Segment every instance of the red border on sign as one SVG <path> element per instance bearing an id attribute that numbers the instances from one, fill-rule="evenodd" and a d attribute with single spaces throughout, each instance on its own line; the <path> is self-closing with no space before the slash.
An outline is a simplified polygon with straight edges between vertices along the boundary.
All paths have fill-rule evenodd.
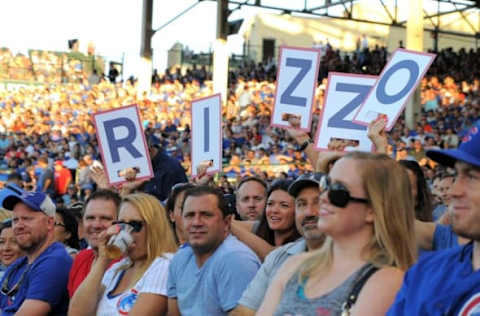
<path id="1" fill-rule="evenodd" d="M 307 51 L 317 52 L 317 60 L 314 81 L 311 101 L 309 115 L 308 124 L 308 128 L 300 128 L 298 129 L 306 132 L 310 132 L 311 128 L 312 114 L 313 106 L 315 102 L 315 91 L 317 86 L 318 76 L 320 61 L 320 49 L 298 47 L 286 46 L 281 45 L 280 48 L 277 71 L 276 84 L 271 121 L 270 126 L 282 128 L 287 129 L 295 129 L 291 125 L 285 124 L 286 125 L 280 124 L 275 124 L 273 123 L 275 111 L 275 106 L 277 98 L 278 82 L 280 75 L 280 70 L 282 69 L 281 64 L 282 53 L 284 49 L 289 49 Z"/>
<path id="2" fill-rule="evenodd" d="M 405 52 L 418 55 L 429 56 L 433 57 L 427 65 L 419 78 L 416 83 L 417 87 L 421 80 L 423 78 L 433 62 L 435 60 L 436 54 L 421 52 L 414 51 L 401 48 L 397 48 L 393 53 L 388 63 L 384 67 L 377 80 L 369 93 L 355 114 L 352 121 L 357 124 L 361 125 L 368 126 L 368 123 L 356 120 L 359 113 L 363 108 L 365 104 L 368 99 L 381 78 L 393 59 L 393 58 L 397 52 Z M 401 107 L 401 109 L 398 113 L 394 119 L 388 122 L 390 125 L 385 127 L 386 131 L 390 131 L 392 129 L 398 118 L 404 110 L 407 103 L 413 94 L 416 89 L 412 89 L 412 90 L 405 100 Z"/>
<path id="3" fill-rule="evenodd" d="M 135 107 L 137 115 L 137 119 L 141 130 L 142 138 L 145 150 L 147 156 L 149 175 L 134 179 L 137 180 L 146 180 L 154 177 L 153 171 L 150 157 L 148 147 L 146 141 L 142 123 L 141 123 L 139 110 L 137 104 L 135 104 L 125 106 L 97 112 L 92 114 L 93 118 L 93 122 L 95 127 L 96 133 L 96 137 L 99 147 L 103 165 L 104 165 L 104 169 L 106 173 L 109 185 L 116 185 L 125 183 L 129 181 L 112 182 L 108 169 L 105 165 L 105 158 L 103 149 L 103 145 L 98 133 L 98 128 L 96 119 L 97 115 L 105 114 L 107 113 L 116 111 L 132 107 Z"/>
<path id="4" fill-rule="evenodd" d="M 222 157 L 223 153 L 222 148 L 222 136 L 223 132 L 222 125 L 222 111 L 221 94 L 217 93 L 212 95 L 193 100 L 191 103 L 191 108 L 190 112 L 191 116 L 191 126 L 192 124 L 191 132 L 192 134 L 190 146 L 191 161 L 192 169 L 192 178 L 196 178 L 198 175 L 193 176 L 193 170 L 197 167 L 193 165 L 193 135 L 194 131 L 193 124 L 194 126 L 193 115 L 193 110 L 194 104 L 200 101 L 205 101 L 203 100 L 214 98 L 218 98 L 219 106 L 219 127 L 220 125 L 219 140 L 219 164 L 220 168 L 211 170 L 206 173 L 208 175 L 214 174 L 222 170 Z"/>
<path id="5" fill-rule="evenodd" d="M 327 102 L 329 88 L 331 81 L 331 76 L 334 75 L 346 77 L 369 78 L 373 79 L 378 77 L 373 75 L 353 74 L 349 73 L 333 72 L 329 72 L 328 75 L 327 83 L 325 93 L 324 101 L 322 109 L 319 115 L 317 130 L 315 134 L 315 138 L 314 149 L 321 152 L 332 151 L 328 149 L 323 149 L 318 147 L 318 137 L 321 130 L 322 123 L 324 111 L 325 111 L 325 105 Z M 374 144 L 372 144 L 371 151 L 373 152 L 375 148 Z"/>

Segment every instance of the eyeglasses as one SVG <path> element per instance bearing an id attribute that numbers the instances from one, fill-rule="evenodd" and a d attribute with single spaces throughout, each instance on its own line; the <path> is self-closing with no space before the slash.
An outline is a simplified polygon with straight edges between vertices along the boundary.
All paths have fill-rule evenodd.
<path id="1" fill-rule="evenodd" d="M 361 203 L 365 203 L 365 204 L 369 203 L 368 199 L 362 198 L 352 197 L 348 189 L 342 184 L 338 182 L 332 184 L 329 176 L 323 176 L 320 182 L 320 188 L 322 192 L 326 190 L 328 191 L 328 198 L 331 204 L 337 207 L 345 208 L 350 201 Z"/>
<path id="2" fill-rule="evenodd" d="M 128 221 L 114 221 L 113 220 L 112 225 L 126 224 L 131 226 L 133 232 L 139 232 L 142 230 L 144 223 L 143 221 L 137 221 L 133 220 L 133 221 L 126 222 Z"/>
<path id="3" fill-rule="evenodd" d="M 18 281 L 13 287 L 9 289 L 8 286 L 10 279 L 14 273 L 15 272 L 20 268 L 19 264 L 15 269 L 10 272 L 4 279 L 2 283 L 2 288 L 1 286 L 0 293 L 9 297 L 10 297 L 14 296 L 18 291 L 20 287 L 20 286 L 24 280 L 26 275 L 30 269 L 30 266 L 28 265 L 23 272 Z"/>

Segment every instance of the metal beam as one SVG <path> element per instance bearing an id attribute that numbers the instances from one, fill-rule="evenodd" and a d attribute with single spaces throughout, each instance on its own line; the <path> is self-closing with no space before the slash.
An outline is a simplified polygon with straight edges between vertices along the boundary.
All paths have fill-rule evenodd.
<path id="1" fill-rule="evenodd" d="M 352 6 L 353 8 L 352 3 L 354 1 L 350 0 L 350 9 L 348 9 L 345 2 L 343 3 L 342 4 L 344 8 L 347 13 L 348 17 L 351 18 L 352 16 Z"/>
<path id="2" fill-rule="evenodd" d="M 290 13 L 308 14 L 313 16 L 329 18 L 341 20 L 348 20 L 365 23 L 405 28 L 406 21 L 395 22 L 397 19 L 398 12 L 397 5 L 395 5 L 395 16 L 394 18 L 388 10 L 387 11 L 393 22 L 384 22 L 365 19 L 358 19 L 351 16 L 351 10 L 346 13 L 350 13 L 348 17 L 331 15 L 327 13 L 314 12 L 319 10 L 334 6 L 343 5 L 345 8 L 347 3 L 353 4 L 356 0 L 344 0 L 331 3 L 330 4 L 308 9 L 292 9 L 280 6 L 274 6 L 261 4 L 261 1 L 256 0 L 251 2 L 248 0 L 228 0 L 229 5 L 230 4 L 238 5 L 240 7 L 244 6 L 257 7 L 283 12 L 287 11 Z M 475 8 L 475 4 L 468 5 L 451 0 L 438 0 L 436 1 L 450 3 L 464 6 L 464 7 L 449 11 L 439 12 L 435 14 L 424 16 L 424 19 L 430 19 L 457 12 L 462 12 L 470 9 Z M 438 29 L 437 32 L 443 34 L 447 34 L 473 38 L 475 38 L 476 34 L 463 33 Z M 425 31 L 435 32 L 436 29 L 424 28 Z M 385 8 L 383 0 L 380 1 Z M 198 0 L 198 3 L 206 0 Z M 307 3 L 307 0 L 305 0 L 305 7 Z M 209 0 L 213 2 L 218 0 Z M 397 4 L 397 0 L 395 0 L 395 4 Z M 165 25 L 160 28 L 163 28 Z"/>
<path id="3" fill-rule="evenodd" d="M 203 0 L 199 0 L 199 1 L 194 3 L 186 9 L 184 10 L 180 13 L 168 21 L 158 28 L 154 30 L 153 29 L 153 34 L 159 31 L 168 25 L 176 20 L 184 14 L 193 8 L 199 3 Z"/>
<path id="4" fill-rule="evenodd" d="M 389 17 L 393 24 L 394 22 L 395 24 L 395 20 L 394 18 L 391 14 L 388 8 L 385 4 L 383 0 L 379 0 L 379 1 L 383 7 L 385 11 Z"/>
<path id="5" fill-rule="evenodd" d="M 330 15 L 326 13 L 319 13 L 311 11 L 307 11 L 295 9 L 291 9 L 282 7 L 269 6 L 263 5 L 260 7 L 267 9 L 275 10 L 281 12 L 287 11 L 290 13 L 294 13 L 309 14 L 315 16 L 330 18 L 334 19 L 349 20 L 366 23 L 384 25 L 388 26 L 392 25 L 391 23 L 376 21 L 360 19 L 346 17 L 344 16 L 338 16 Z M 247 6 L 256 6 L 255 4 L 239 2 L 238 0 L 229 0 L 229 4 L 239 4 Z M 216 0 L 211 0 L 214 1 Z"/>
<path id="6" fill-rule="evenodd" d="M 445 15 L 458 12 L 462 12 L 470 9 L 475 8 L 475 5 L 471 5 L 463 8 L 447 11 L 442 12 L 431 15 L 425 16 L 424 19 L 428 19 Z M 405 20 L 404 21 L 400 21 L 399 24 L 403 25 L 404 24 L 408 21 Z"/>
<path id="7" fill-rule="evenodd" d="M 469 5 L 468 3 L 462 2 L 451 0 L 435 0 L 438 2 L 448 3 L 462 5 Z M 469 0 L 469 3 L 470 1 L 473 5 L 475 2 L 476 1 L 471 1 Z"/>
<path id="8" fill-rule="evenodd" d="M 439 27 L 438 26 L 433 20 L 433 18 L 428 16 L 427 14 L 428 14 L 426 10 L 424 8 L 423 11 L 425 15 L 424 19 L 429 19 L 431 21 L 432 25 L 434 25 L 435 27 Z"/>
<path id="9" fill-rule="evenodd" d="M 477 33 L 478 31 L 467 18 L 464 13 L 463 11 L 458 11 L 467 24 L 470 26 L 474 33 Z M 458 9 L 456 4 L 454 4 L 455 8 Z"/>
<path id="10" fill-rule="evenodd" d="M 340 5 L 344 5 L 349 2 L 354 2 L 351 0 L 341 0 L 343 1 L 334 2 L 320 6 L 312 8 L 311 8 L 307 11 L 315 11 L 323 9 L 327 9 L 331 7 Z"/>

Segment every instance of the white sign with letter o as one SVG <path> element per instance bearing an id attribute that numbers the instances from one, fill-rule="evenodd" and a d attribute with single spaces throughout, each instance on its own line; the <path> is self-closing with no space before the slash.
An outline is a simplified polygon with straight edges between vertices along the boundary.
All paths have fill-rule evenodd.
<path id="1" fill-rule="evenodd" d="M 394 51 L 391 59 L 382 71 L 375 85 L 366 99 L 355 115 L 353 122 L 360 124 L 367 125 L 380 114 L 385 114 L 388 120 L 386 130 L 391 130 L 405 106 L 408 99 L 418 85 L 435 58 L 435 54 L 425 53 L 400 49 Z"/>
<path id="2" fill-rule="evenodd" d="M 207 175 L 222 170 L 222 139 L 221 116 L 221 97 L 219 93 L 211 96 L 192 101 L 192 140 L 191 144 L 192 176 L 195 177 L 197 172 L 196 168 L 204 161 L 212 161 L 211 165 L 207 170 Z"/>
<path id="3" fill-rule="evenodd" d="M 148 179 L 153 177 L 153 173 L 147 145 L 136 104 L 123 107 L 100 112 L 93 114 L 93 119 L 96 129 L 96 134 L 100 149 L 101 154 L 109 184 L 117 184 L 126 182 L 125 178 L 119 174 L 126 168 L 135 168 L 138 170 L 136 180 Z"/>
<path id="4" fill-rule="evenodd" d="M 329 72 L 324 105 L 320 114 L 318 126 L 315 141 L 315 149 L 320 151 L 327 150 L 331 138 L 339 138 L 358 142 L 358 146 L 346 149 L 348 150 L 373 151 L 373 145 L 367 135 L 367 127 L 356 123 L 352 122 L 353 117 L 356 111 L 365 99 L 375 82 L 377 78 L 376 76 L 352 74 Z"/>
<path id="5" fill-rule="evenodd" d="M 316 49 L 291 47 L 284 46 L 280 48 L 277 78 L 277 83 L 271 125 L 276 127 L 287 128 L 292 128 L 286 115 L 291 114 L 300 116 L 300 130 L 309 132 L 311 123 L 312 108 L 314 101 L 316 85 L 320 60 L 320 51 Z"/>

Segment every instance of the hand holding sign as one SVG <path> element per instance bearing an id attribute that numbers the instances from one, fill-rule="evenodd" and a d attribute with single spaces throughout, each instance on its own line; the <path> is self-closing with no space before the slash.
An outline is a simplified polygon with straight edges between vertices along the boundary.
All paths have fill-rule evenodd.
<path id="1" fill-rule="evenodd" d="M 368 127 L 368 136 L 375 146 L 375 152 L 380 153 L 387 153 L 387 149 L 388 143 L 387 136 L 385 131 L 385 127 L 387 123 L 387 119 L 385 115 L 380 114 L 377 119 L 371 122 Z"/>
<path id="2" fill-rule="evenodd" d="M 291 127 L 285 114 L 294 114 L 301 117 L 300 129 L 308 132 L 310 128 L 312 107 L 314 102 L 314 96 L 318 73 L 318 69 L 320 61 L 320 50 L 312 49 L 289 47 L 280 47 L 279 68 L 277 76 L 277 85 L 271 124 L 273 126 L 285 128 L 291 128 Z"/>
<path id="3" fill-rule="evenodd" d="M 205 161 L 212 161 L 205 172 L 207 175 L 221 170 L 222 162 L 222 146 L 221 142 L 222 138 L 221 121 L 221 106 L 220 93 L 212 96 L 192 101 L 192 174 L 193 178 L 199 175 L 197 168 Z"/>
<path id="4" fill-rule="evenodd" d="M 136 105 L 132 105 L 93 114 L 97 137 L 109 184 L 112 185 L 126 182 L 126 178 L 120 175 L 121 171 L 129 167 L 133 168 L 137 167 L 139 172 L 135 177 L 136 180 L 145 180 L 151 178 L 153 174 L 151 163 L 139 114 Z"/>
<path id="5" fill-rule="evenodd" d="M 305 132 L 300 129 L 299 130 L 301 120 L 300 116 L 292 114 L 286 114 L 286 119 L 292 128 L 288 129 L 287 128 L 287 132 L 300 146 L 307 139 L 309 139 L 309 135 Z"/>
<path id="6" fill-rule="evenodd" d="M 97 188 L 106 189 L 110 189 L 111 187 L 108 182 L 108 178 L 102 165 L 101 165 L 97 160 L 98 164 L 93 164 L 90 168 L 90 179 L 96 183 L 97 187 Z"/>
<path id="7" fill-rule="evenodd" d="M 356 113 L 352 122 L 366 126 L 380 113 L 387 116 L 388 122 L 386 127 L 388 131 L 392 128 L 405 106 L 408 99 L 422 79 L 435 57 L 435 54 L 430 54 L 411 51 L 403 49 L 397 49 L 393 54 L 391 59 L 382 71 L 377 81 L 362 105 Z"/>

